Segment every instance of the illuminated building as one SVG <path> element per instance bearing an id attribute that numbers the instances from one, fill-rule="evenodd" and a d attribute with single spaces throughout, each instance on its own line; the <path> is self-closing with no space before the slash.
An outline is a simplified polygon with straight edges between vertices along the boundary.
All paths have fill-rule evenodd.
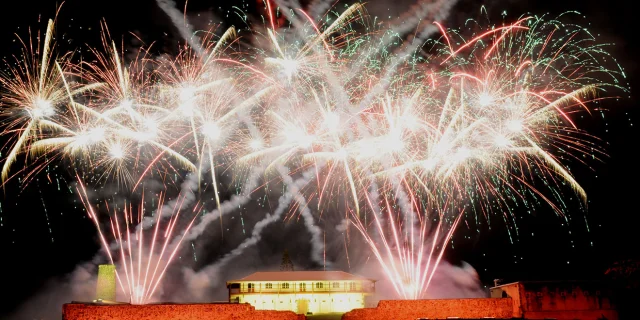
<path id="1" fill-rule="evenodd" d="M 375 281 L 370 279 L 340 271 L 282 271 L 280 272 L 257 272 L 241 279 L 228 281 L 226 286 L 229 290 L 229 301 L 239 303 L 249 303 L 258 310 L 288 310 L 301 314 L 320 314 L 349 311 L 353 309 L 365 307 L 365 300 L 375 292 Z"/>

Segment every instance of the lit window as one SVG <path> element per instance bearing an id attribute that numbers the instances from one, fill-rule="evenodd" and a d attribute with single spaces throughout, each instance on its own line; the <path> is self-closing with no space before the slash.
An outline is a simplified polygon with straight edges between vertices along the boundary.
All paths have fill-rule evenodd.
<path id="1" fill-rule="evenodd" d="M 350 282 L 349 285 L 349 290 L 352 291 L 356 291 L 356 283 L 354 282 Z"/>
<path id="2" fill-rule="evenodd" d="M 272 289 L 273 285 L 272 287 L 272 283 L 266 283 L 265 286 L 266 289 Z"/>
<path id="3" fill-rule="evenodd" d="M 334 287 L 332 288 L 338 288 L 340 287 L 340 283 L 338 282 L 333 282 L 332 286 Z"/>
<path id="4" fill-rule="evenodd" d="M 289 289 L 289 283 L 282 283 L 281 286 L 282 289 Z"/>
<path id="5" fill-rule="evenodd" d="M 306 283 L 300 283 L 299 286 L 299 291 L 306 291 Z"/>
<path id="6" fill-rule="evenodd" d="M 317 290 L 318 289 L 323 289 L 323 283 L 319 282 L 317 282 L 315 286 Z"/>

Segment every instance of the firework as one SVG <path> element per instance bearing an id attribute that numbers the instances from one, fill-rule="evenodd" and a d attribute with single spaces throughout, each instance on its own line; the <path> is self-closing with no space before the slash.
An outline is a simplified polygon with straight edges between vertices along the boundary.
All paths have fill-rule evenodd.
<path id="1" fill-rule="evenodd" d="M 113 245 L 109 245 L 106 234 L 102 229 L 97 212 L 90 203 L 87 191 L 79 177 L 77 191 L 90 219 L 94 222 L 104 249 L 111 263 L 114 264 L 114 256 L 119 257 L 120 261 L 119 267 L 120 271 L 116 270 L 116 278 L 121 288 L 132 304 L 143 304 L 149 302 L 153 297 L 170 264 L 174 258 L 184 237 L 191 227 L 197 215 L 198 205 L 194 209 L 194 217 L 185 228 L 177 243 L 171 243 L 180 215 L 184 198 L 178 198 L 173 207 L 171 217 L 163 228 L 159 229 L 162 223 L 161 219 L 164 203 L 164 197 L 160 194 L 154 224 L 149 239 L 145 238 L 145 230 L 140 226 L 145 216 L 143 200 L 136 210 L 130 205 L 126 205 L 121 214 L 116 208 L 109 219 Z M 109 206 L 105 203 L 108 211 Z"/>
<path id="2" fill-rule="evenodd" d="M 9 92 L 3 96 L 10 113 L 4 134 L 16 136 L 1 174 L 4 180 L 19 153 L 26 152 L 35 157 L 67 156 L 72 162 L 74 171 L 94 176 L 99 183 L 115 180 L 132 193 L 146 180 L 157 179 L 168 185 L 167 176 L 193 172 L 204 179 L 207 172 L 221 219 L 218 172 L 228 170 L 237 175 L 264 166 L 266 176 L 282 181 L 291 180 L 284 176 L 315 173 L 302 187 L 296 187 L 291 213 L 316 201 L 319 214 L 340 208 L 367 242 L 400 297 L 414 299 L 423 297 L 455 229 L 464 213 L 513 215 L 510 205 L 540 198 L 563 216 L 562 185 L 567 184 L 586 203 L 586 193 L 567 168 L 566 157 L 580 161 L 585 153 L 597 159 L 602 153 L 595 138 L 580 130 L 572 120 L 573 113 L 592 110 L 589 106 L 613 89 L 626 89 L 616 82 L 624 73 L 605 68 L 611 57 L 586 29 L 544 17 L 524 17 L 511 24 L 478 26 L 468 30 L 448 30 L 435 21 L 433 27 L 441 32 L 419 46 L 394 40 L 393 28 L 385 30 L 371 24 L 361 3 L 319 23 L 302 9 L 282 10 L 294 28 L 276 28 L 272 9 L 267 26 L 253 30 L 252 47 L 236 51 L 236 32 L 230 28 L 219 38 L 204 38 L 196 49 L 186 45 L 174 59 L 154 59 L 143 55 L 126 64 L 116 46 L 104 36 L 104 50 L 94 50 L 97 63 L 74 65 L 66 56 L 56 57 L 50 53 L 52 22 L 47 30 L 42 60 L 29 60 L 1 81 Z M 127 291 L 138 304 L 150 299 L 164 272 L 147 278 L 140 273 L 143 262 L 158 268 L 158 259 L 144 258 L 142 249 L 132 251 L 130 236 L 142 247 L 142 227 L 131 233 L 127 225 L 136 223 L 131 208 L 124 210 L 124 219 L 112 221 L 114 241 L 119 244 Z M 177 221 L 177 212 L 170 217 L 165 238 L 169 236 Z M 97 216 L 85 198 L 87 209 L 99 228 Z M 124 237 L 119 228 L 126 221 Z M 138 254 L 138 269 L 132 259 Z M 155 231 L 162 221 L 158 214 Z"/>
<path id="3" fill-rule="evenodd" d="M 603 68 L 610 56 L 586 29 L 539 17 L 525 17 L 512 24 L 482 29 L 467 40 L 458 32 L 442 29 L 441 39 L 427 41 L 433 49 L 422 59 L 404 61 L 398 56 L 374 59 L 382 49 L 370 50 L 346 58 L 350 49 L 317 40 L 327 34 L 321 31 L 298 51 L 304 53 L 308 43 L 318 44 L 312 59 L 318 67 L 312 72 L 300 70 L 292 73 L 292 66 L 303 65 L 307 55 L 280 65 L 287 88 L 296 87 L 276 107 L 270 107 L 272 147 L 244 156 L 250 158 L 272 152 L 276 155 L 267 161 L 317 167 L 318 182 L 309 192 L 320 200 L 328 193 L 326 203 L 335 201 L 338 190 L 351 190 L 344 195 L 353 197 L 353 204 L 346 211 L 367 242 L 400 296 L 413 299 L 423 297 L 449 240 L 463 213 L 471 208 L 489 216 L 494 211 L 504 215 L 513 214 L 509 206 L 532 197 L 543 199 L 560 215 L 564 215 L 560 190 L 566 182 L 586 205 L 586 193 L 560 160 L 564 157 L 578 158 L 585 154 L 597 159 L 603 154 L 593 137 L 577 128 L 571 118 L 575 112 L 591 110 L 587 105 L 597 101 L 610 90 L 624 89 L 617 81 L 624 73 Z M 270 32 L 274 52 L 296 51 L 296 46 L 284 50 Z M 377 72 L 371 73 L 365 60 L 375 60 Z M 354 11 L 348 10 L 335 21 L 341 21 Z M 546 190 L 535 187 L 536 181 L 543 181 Z M 462 43 L 456 48 L 450 43 Z M 392 206 L 387 199 L 395 199 Z"/>

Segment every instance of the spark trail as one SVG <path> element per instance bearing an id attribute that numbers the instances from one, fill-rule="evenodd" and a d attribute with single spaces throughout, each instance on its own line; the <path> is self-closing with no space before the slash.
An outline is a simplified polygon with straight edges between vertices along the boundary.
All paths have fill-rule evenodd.
<path id="1" fill-rule="evenodd" d="M 142 228 L 135 229 L 135 225 L 140 224 L 145 217 L 144 208 L 144 201 L 135 209 L 130 205 L 125 207 L 120 212 L 115 207 L 110 219 L 110 229 L 115 248 L 108 244 L 107 236 L 103 230 L 96 211 L 89 201 L 89 197 L 82 181 L 78 179 L 77 191 L 90 219 L 94 222 L 104 249 L 111 263 L 116 264 L 113 256 L 119 256 L 119 266 L 116 270 L 116 277 L 121 289 L 129 299 L 132 304 L 144 304 L 151 301 L 166 272 L 168 267 L 174 258 L 186 234 L 194 223 L 199 207 L 194 207 L 194 217 L 185 228 L 177 244 L 169 246 L 180 217 L 184 197 L 176 202 L 172 209 L 173 213 L 161 230 L 162 216 L 159 212 L 163 212 L 164 200 L 163 195 L 159 195 L 155 226 L 151 231 L 148 241 Z M 108 203 L 105 203 L 108 211 Z"/>

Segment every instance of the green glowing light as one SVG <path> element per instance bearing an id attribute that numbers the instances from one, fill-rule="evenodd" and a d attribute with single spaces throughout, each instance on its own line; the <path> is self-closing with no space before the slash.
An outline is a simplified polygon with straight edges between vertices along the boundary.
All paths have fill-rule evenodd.
<path id="1" fill-rule="evenodd" d="M 111 301 L 116 301 L 116 272 L 115 265 L 109 264 L 105 264 L 103 265 L 99 265 L 98 273 L 98 277 L 96 287 L 96 300 Z"/>

